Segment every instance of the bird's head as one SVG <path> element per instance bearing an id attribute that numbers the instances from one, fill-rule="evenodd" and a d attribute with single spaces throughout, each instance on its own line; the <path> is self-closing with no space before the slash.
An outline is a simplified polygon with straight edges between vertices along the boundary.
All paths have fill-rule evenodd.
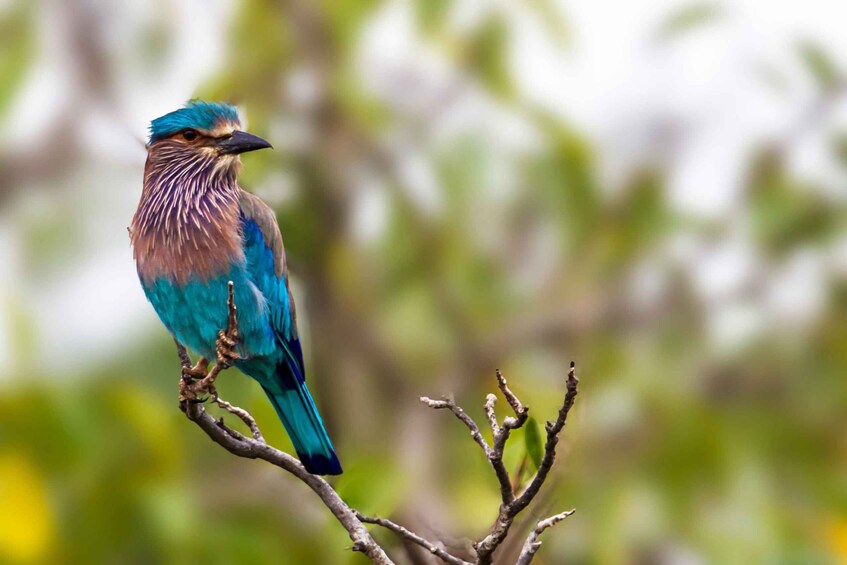
<path id="1" fill-rule="evenodd" d="M 192 100 L 183 107 L 153 120 L 150 125 L 150 133 L 148 148 L 151 160 L 167 167 L 181 163 L 187 164 L 191 163 L 211 165 L 214 169 L 237 171 L 240 153 L 271 147 L 270 143 L 259 137 L 241 130 L 241 124 L 236 109 L 229 104 L 196 100 Z"/>

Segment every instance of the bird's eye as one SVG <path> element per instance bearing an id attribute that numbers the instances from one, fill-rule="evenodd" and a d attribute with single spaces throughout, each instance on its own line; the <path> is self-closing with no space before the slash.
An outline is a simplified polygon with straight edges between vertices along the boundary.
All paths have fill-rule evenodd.
<path id="1" fill-rule="evenodd" d="M 198 137 L 198 133 L 195 130 L 189 129 L 182 132 L 182 137 L 187 141 L 193 141 Z"/>

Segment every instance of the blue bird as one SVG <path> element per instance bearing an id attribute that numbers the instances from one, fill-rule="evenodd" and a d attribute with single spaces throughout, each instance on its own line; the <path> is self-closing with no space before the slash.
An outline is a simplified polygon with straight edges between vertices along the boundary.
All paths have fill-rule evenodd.
<path id="1" fill-rule="evenodd" d="M 228 281 L 233 281 L 239 334 L 234 365 L 261 384 L 290 437 L 299 458 L 308 471 L 315 474 L 339 474 L 343 471 L 321 418 L 305 382 L 305 370 L 281 234 L 273 211 L 259 198 L 241 189 L 237 183 L 241 153 L 271 147 L 267 141 L 243 131 L 236 109 L 228 104 L 192 100 L 185 106 L 152 121 L 141 198 L 129 231 L 142 289 L 166 328 L 178 342 L 211 360 L 215 357 L 219 330 L 228 327 Z"/>

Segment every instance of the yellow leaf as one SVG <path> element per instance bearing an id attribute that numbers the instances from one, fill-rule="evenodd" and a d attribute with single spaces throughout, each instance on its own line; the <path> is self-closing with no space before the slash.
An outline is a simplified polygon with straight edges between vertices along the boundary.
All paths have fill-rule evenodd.
<path id="1" fill-rule="evenodd" d="M 843 563 L 847 562 L 847 520 L 838 518 L 830 520 L 824 524 L 824 535 L 826 544 L 839 563 Z"/>
<path id="2" fill-rule="evenodd" d="M 6 559 L 13 563 L 31 563 L 43 560 L 48 554 L 54 533 L 53 517 L 48 502 L 44 481 L 38 469 L 29 459 L 18 453 L 0 453 L 0 562 Z"/>

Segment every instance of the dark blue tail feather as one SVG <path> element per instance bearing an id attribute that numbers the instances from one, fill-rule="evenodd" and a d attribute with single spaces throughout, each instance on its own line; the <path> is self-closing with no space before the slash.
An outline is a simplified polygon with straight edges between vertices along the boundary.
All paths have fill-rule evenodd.
<path id="1" fill-rule="evenodd" d="M 308 472 L 313 474 L 324 475 L 338 475 L 343 472 L 339 461 L 334 451 L 332 451 L 329 458 L 323 454 L 317 454 L 311 455 L 298 453 L 299 458 Z"/>
<path id="2" fill-rule="evenodd" d="M 279 392 L 274 392 L 263 386 L 280 419 L 283 423 L 301 462 L 309 473 L 324 475 L 337 475 L 342 473 L 342 468 L 315 404 L 304 382 L 293 382 L 289 380 L 287 384 L 293 385 Z"/>

